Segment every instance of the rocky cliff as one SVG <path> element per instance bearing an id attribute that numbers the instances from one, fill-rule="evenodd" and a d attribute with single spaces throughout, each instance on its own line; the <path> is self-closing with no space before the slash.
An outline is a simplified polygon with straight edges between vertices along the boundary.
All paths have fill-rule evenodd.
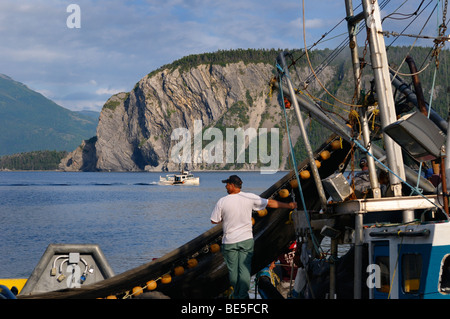
<path id="1" fill-rule="evenodd" d="M 267 168 L 276 170 L 291 168 L 284 112 L 277 100 L 277 93 L 270 95 L 269 83 L 275 72 L 274 61 L 280 51 L 272 50 L 250 50 L 223 51 L 188 56 L 152 72 L 137 83 L 131 92 L 114 95 L 105 104 L 101 112 L 96 137 L 84 142 L 60 163 L 61 170 L 84 171 L 98 170 L 103 171 L 177 171 L 183 168 L 199 170 L 204 169 L 250 169 Z M 320 65 L 320 81 L 336 96 L 343 101 L 351 101 L 354 93 L 351 60 L 344 54 L 333 57 L 333 63 L 322 64 L 330 59 L 331 50 L 313 50 L 310 55 L 313 66 Z M 322 100 L 321 106 L 340 113 L 340 107 L 335 108 L 330 105 L 335 103 L 310 76 L 308 64 L 299 58 L 290 74 L 309 83 L 307 92 Z M 319 145 L 330 133 L 313 120 L 307 132 L 313 148 Z M 448 102 L 445 94 L 438 94 L 432 103 L 440 114 L 447 114 Z M 294 112 L 287 111 L 293 145 L 300 139 Z M 389 53 L 391 61 L 402 61 L 409 48 L 391 47 Z M 417 62 L 429 53 L 427 48 L 415 48 L 414 54 Z M 295 148 L 296 158 L 304 158 L 306 154 L 300 141 Z M 362 76 L 362 87 L 369 91 L 371 77 Z M 425 79 L 433 77 L 428 68 L 421 76 Z M 438 78 L 448 73 L 448 68 L 439 69 Z M 245 143 L 240 143 L 240 134 L 244 130 Z M 436 92 L 446 90 L 440 86 L 436 85 Z M 341 116 L 349 116 L 343 110 Z"/>
<path id="2" fill-rule="evenodd" d="M 153 72 L 139 81 L 131 92 L 114 95 L 104 104 L 97 129 L 97 138 L 85 142 L 62 161 L 60 169 L 70 171 L 88 170 L 111 171 L 177 171 L 183 166 L 188 169 L 254 169 L 270 165 L 272 169 L 285 168 L 288 155 L 288 145 L 284 122 L 284 112 L 278 103 L 276 93 L 271 97 L 269 82 L 273 76 L 274 64 L 237 62 L 225 65 L 204 64 L 185 70 L 179 67 L 174 69 L 168 68 Z M 250 160 L 251 154 L 250 141 L 246 139 L 245 162 L 239 161 L 237 147 L 229 144 L 238 144 L 237 138 L 232 138 L 225 144 L 230 129 L 245 131 L 250 128 L 256 131 L 261 142 L 266 136 L 267 147 L 266 154 L 279 147 L 279 154 L 276 159 L 276 167 L 258 152 L 253 152 L 253 160 Z M 175 161 L 174 146 L 181 150 L 181 144 L 187 147 Z M 290 135 L 294 141 L 299 137 L 294 125 Z M 275 129 L 278 129 L 277 145 L 271 143 L 273 138 L 277 138 Z M 266 128 L 269 135 L 264 135 L 262 128 Z M 180 159 L 188 151 L 190 156 Z M 255 143 L 258 150 L 263 144 Z M 214 126 L 215 131 L 207 131 Z M 226 156 L 234 156 L 232 161 Z M 230 155 L 233 148 L 236 152 Z M 177 137 L 176 132 L 181 132 Z"/>

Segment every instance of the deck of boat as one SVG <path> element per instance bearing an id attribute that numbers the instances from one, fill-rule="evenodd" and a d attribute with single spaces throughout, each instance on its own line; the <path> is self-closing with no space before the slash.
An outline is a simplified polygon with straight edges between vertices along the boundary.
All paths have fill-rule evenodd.
<path id="1" fill-rule="evenodd" d="M 37 299 L 102 298 L 113 295 L 119 298 L 127 296 L 135 286 L 145 287 L 146 283 L 151 280 L 157 280 L 158 287 L 155 289 L 170 298 L 218 298 L 229 288 L 227 268 L 220 252 L 212 253 L 209 248 L 212 243 L 221 243 L 222 235 L 221 225 L 217 225 L 184 245 L 153 261 L 105 280 L 79 288 L 54 291 L 29 295 L 18 295 L 19 299 Z M 252 263 L 252 274 L 256 273 L 276 258 L 279 254 L 295 237 L 294 225 L 289 221 L 290 210 L 285 209 L 268 209 L 269 213 L 265 217 L 260 217 L 255 214 L 254 236 L 255 242 L 254 255 Z M 342 148 L 332 149 L 332 142 L 340 138 L 333 135 L 315 151 L 314 155 L 318 160 L 322 151 L 327 150 L 332 154 L 328 160 L 322 160 L 319 172 L 322 179 L 336 172 L 340 166 L 345 160 L 350 149 L 348 142 L 342 141 Z M 282 201 L 291 201 L 291 197 L 280 198 L 278 191 L 285 188 L 294 194 L 300 210 L 302 206 L 299 189 L 291 187 L 290 181 L 297 178 L 292 170 L 260 195 L 265 198 L 272 198 Z M 301 181 L 301 189 L 304 197 L 307 210 L 316 211 L 320 210 L 320 203 L 314 181 L 312 177 Z M 162 284 L 159 278 L 168 273 L 172 275 L 171 283 Z M 173 271 L 176 266 L 183 266 L 185 271 L 181 276 L 174 276 Z M 187 261 L 194 257 L 198 262 L 198 266 L 191 268 L 186 267 Z M 309 160 L 306 160 L 298 165 L 299 171 L 309 168 Z"/>

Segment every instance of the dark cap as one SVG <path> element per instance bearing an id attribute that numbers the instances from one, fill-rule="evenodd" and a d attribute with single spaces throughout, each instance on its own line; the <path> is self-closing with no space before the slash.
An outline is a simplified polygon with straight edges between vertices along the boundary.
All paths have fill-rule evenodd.
<path id="1" fill-rule="evenodd" d="M 242 180 L 236 175 L 231 175 L 228 179 L 224 180 L 222 180 L 222 183 L 229 183 L 233 184 L 238 187 L 240 188 L 242 185 Z"/>
<path id="2" fill-rule="evenodd" d="M 359 165 L 361 168 L 367 165 L 367 163 L 368 163 L 366 158 L 364 157 L 362 158 L 361 159 L 359 163 Z"/>

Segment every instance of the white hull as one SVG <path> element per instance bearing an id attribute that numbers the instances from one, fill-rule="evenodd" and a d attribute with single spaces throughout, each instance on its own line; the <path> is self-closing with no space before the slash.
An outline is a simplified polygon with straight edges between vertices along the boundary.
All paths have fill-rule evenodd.
<path id="1" fill-rule="evenodd" d="M 200 181 L 199 177 L 195 177 L 191 174 L 188 172 L 183 172 L 180 174 L 170 174 L 165 177 L 160 176 L 159 184 L 162 185 L 199 185 Z"/>

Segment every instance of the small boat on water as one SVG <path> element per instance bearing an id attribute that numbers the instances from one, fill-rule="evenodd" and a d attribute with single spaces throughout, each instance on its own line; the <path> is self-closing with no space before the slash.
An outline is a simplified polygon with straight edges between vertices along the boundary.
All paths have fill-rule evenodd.
<path id="1" fill-rule="evenodd" d="M 199 177 L 195 177 L 193 174 L 188 171 L 183 171 L 179 174 L 168 174 L 164 177 L 160 176 L 159 184 L 162 185 L 199 185 L 200 181 Z"/>
<path id="2" fill-rule="evenodd" d="M 208 299 L 217 299 L 224 298 L 229 287 L 227 267 L 220 251 L 220 247 L 223 233 L 221 225 L 217 225 L 178 248 L 152 261 L 107 279 L 87 285 L 82 285 L 78 288 L 66 288 L 53 291 L 18 294 L 18 299 L 56 299 L 135 298 Z M 295 237 L 292 215 L 290 210 L 281 208 L 269 208 L 265 214 L 253 211 L 254 225 L 255 251 L 252 263 L 252 275 L 256 274 L 278 256 L 280 251 L 284 249 Z M 292 170 L 265 191 L 259 196 L 288 202 L 292 200 L 292 196 L 300 199 L 300 191 L 304 195 L 306 208 L 311 211 L 317 211 L 321 208 L 317 200 L 318 195 L 313 178 L 302 179 L 302 189 L 298 186 L 295 174 Z M 350 144 L 333 135 L 315 151 L 315 157 L 322 163 L 319 172 L 321 177 L 326 178 L 339 169 L 340 164 L 346 162 L 347 155 L 350 150 Z M 305 160 L 298 164 L 298 169 L 304 171 L 312 169 L 309 160 Z M 312 217 L 315 222 L 323 223 L 320 217 Z M 319 156 L 324 152 L 330 155 L 324 159 Z M 288 189 L 290 196 L 284 194 Z"/>

